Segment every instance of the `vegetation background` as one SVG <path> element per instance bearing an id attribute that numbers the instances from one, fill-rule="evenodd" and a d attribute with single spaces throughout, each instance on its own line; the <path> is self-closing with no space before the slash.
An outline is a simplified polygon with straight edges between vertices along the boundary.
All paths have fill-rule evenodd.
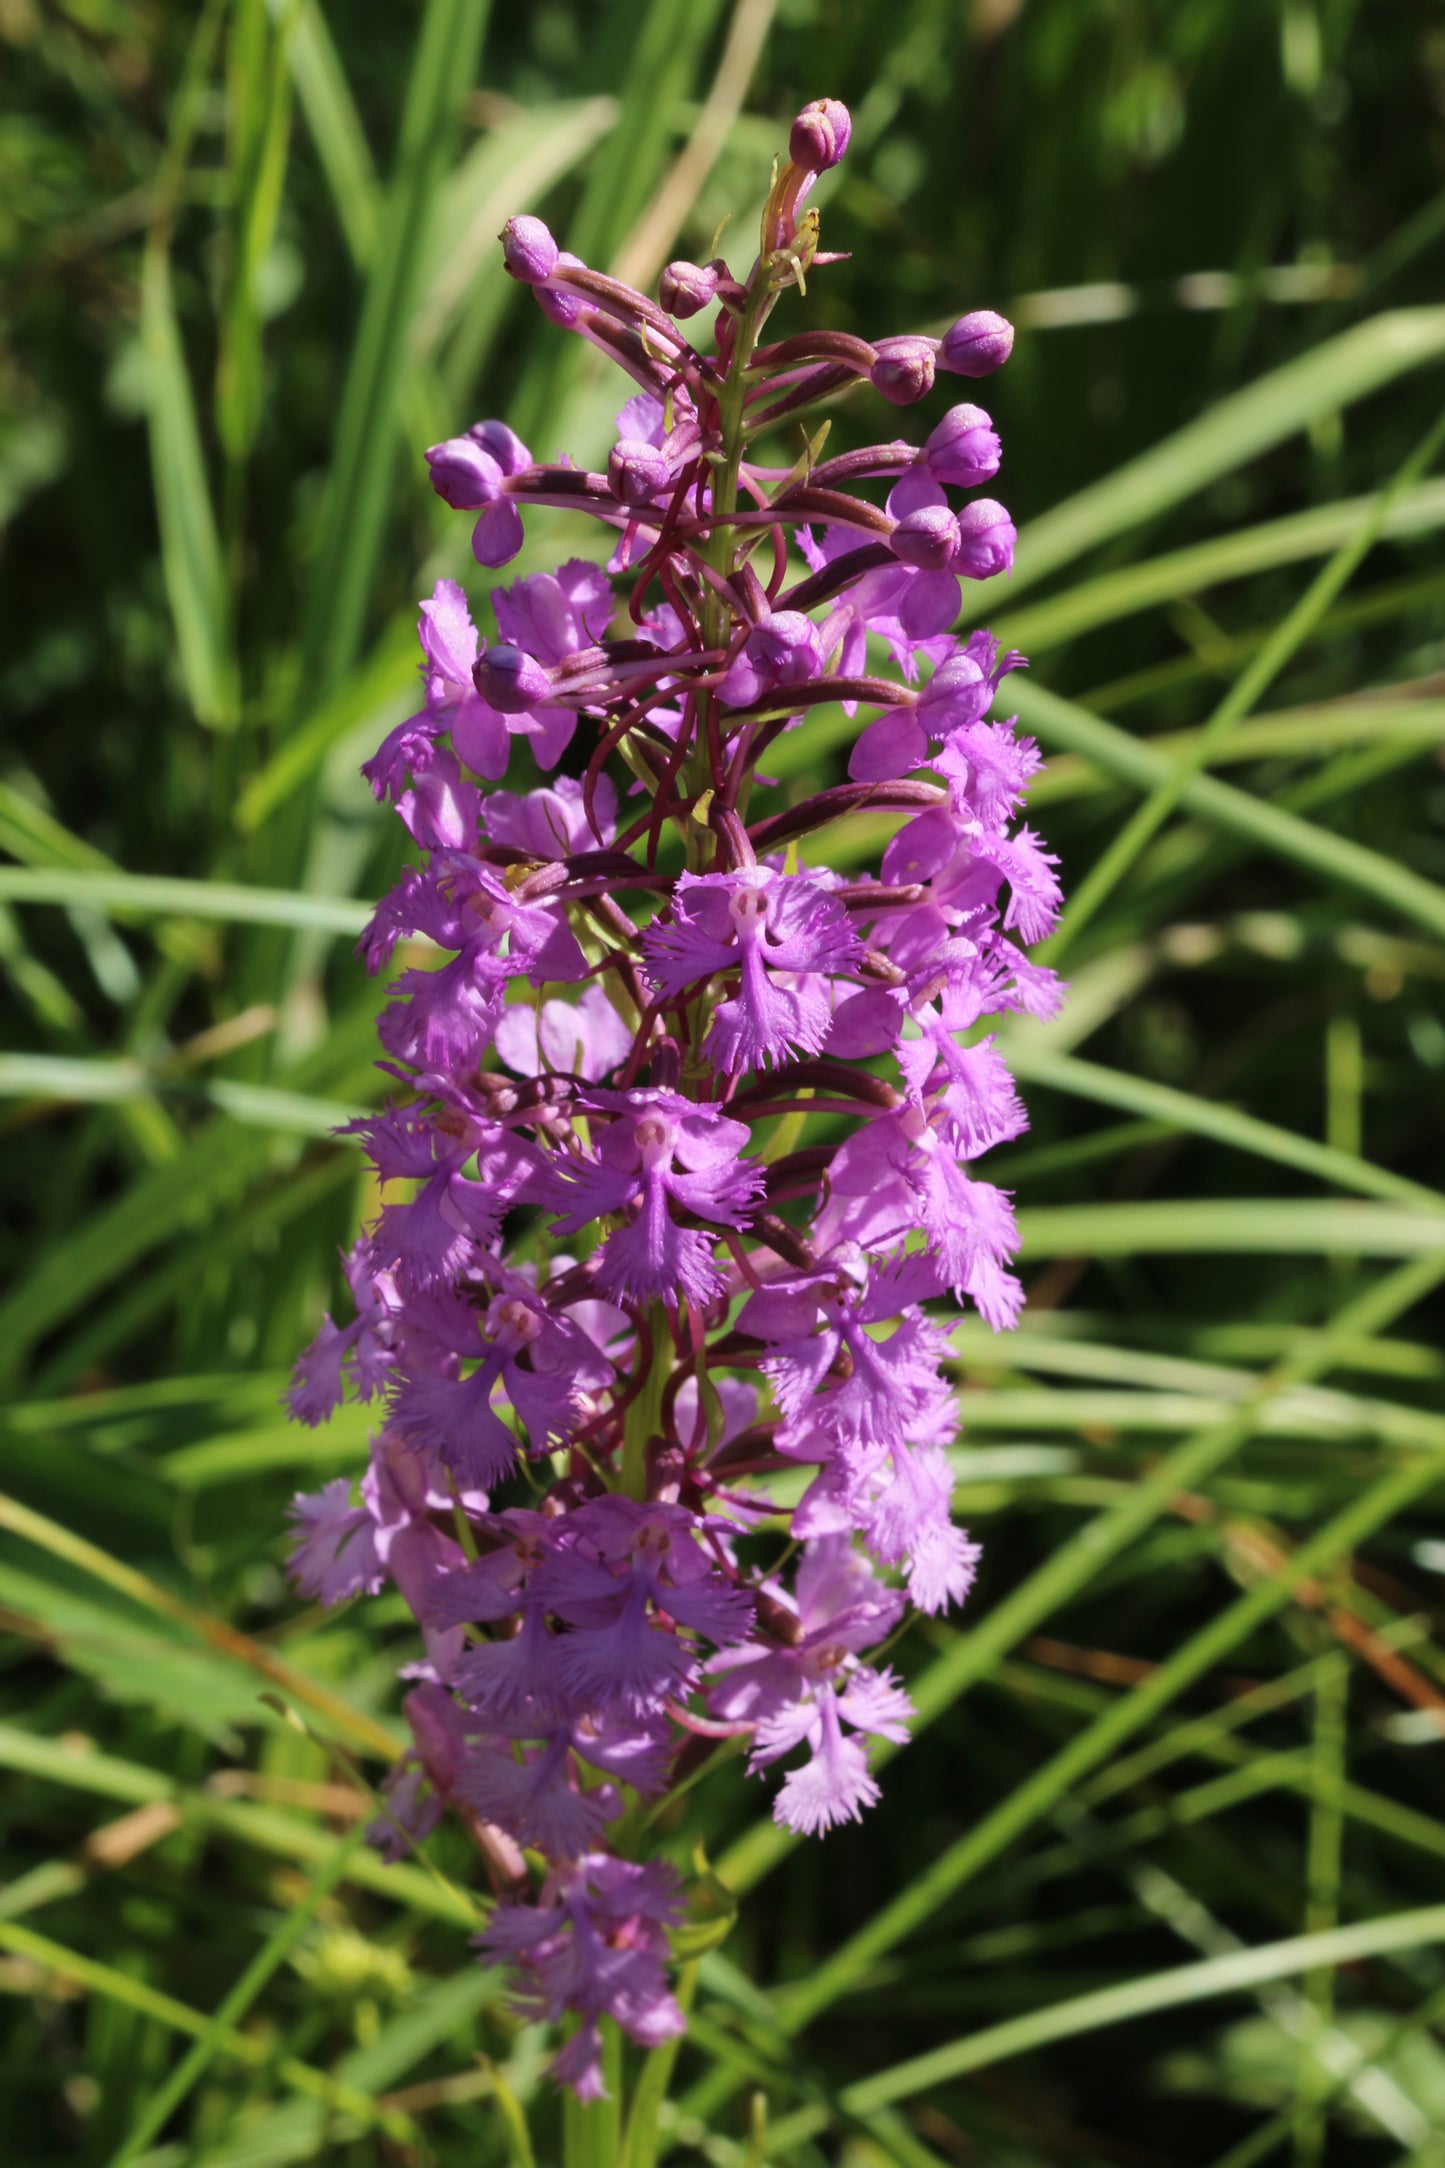
<path id="1" fill-rule="evenodd" d="M 361 1422 L 301 1433 L 277 1409 L 288 1362 L 338 1291 L 335 1255 L 368 1206 L 356 1157 L 328 1129 L 374 1096 L 372 987 L 347 941 L 399 856 L 354 771 L 413 693 L 415 601 L 466 545 L 425 485 L 418 449 L 483 414 L 505 415 L 538 450 L 595 458 L 620 395 L 499 273 L 503 216 L 534 208 L 586 259 L 647 282 L 670 254 L 703 254 L 726 211 L 740 256 L 791 113 L 823 92 L 853 105 L 854 149 L 823 195 L 828 243 L 854 252 L 809 293 L 828 321 L 875 336 L 998 305 L 1020 326 L 1012 365 L 987 387 L 1022 542 L 989 621 L 1034 658 L 1018 704 L 1054 759 L 1034 799 L 1075 901 L 1059 947 L 1076 990 L 1060 1023 L 1010 1033 L 1035 1128 L 997 1167 L 1021 1202 L 1030 1313 L 1011 1341 L 961 1328 L 960 1510 L 987 1550 L 966 1619 L 916 1630 L 899 1653 L 924 1719 L 865 1827 L 799 1846 L 772 1828 L 763 1788 L 724 1771 L 667 1836 L 685 1861 L 698 1837 L 743 1899 L 733 1938 L 705 1963 L 663 2149 L 680 2164 L 1331 2167 L 1445 2160 L 1445 1605 L 1441 1097 L 1445 1076 L 1445 480 L 1432 473 L 1445 390 L 1445 17 L 1397 0 L 470 0 L 0 0 L 1 520 L 0 970 L 6 1011 L 0 1545 L 0 2124 L 7 2163 L 226 2168 L 557 2160 L 540 2039 L 508 2022 L 467 1949 L 469 1867 L 455 1834 L 390 1870 L 352 1842 L 397 1730 L 395 1668 L 411 1649 L 397 1604 L 304 1612 L 281 1575 L 286 1498 L 358 1462 Z M 807 788 L 844 739 L 810 723 Z M 835 444 L 877 423 L 843 401 Z"/>

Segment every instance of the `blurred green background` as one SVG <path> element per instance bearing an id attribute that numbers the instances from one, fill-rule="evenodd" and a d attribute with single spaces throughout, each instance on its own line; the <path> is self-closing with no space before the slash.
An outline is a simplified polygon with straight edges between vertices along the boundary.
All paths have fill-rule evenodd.
<path id="1" fill-rule="evenodd" d="M 1013 362 L 982 394 L 1001 429 L 1020 558 L 987 620 L 1034 658 L 1018 706 L 1053 758 L 1034 803 L 1076 902 L 1058 955 L 1076 990 L 1060 1022 L 1010 1033 L 1035 1128 L 987 1170 L 1018 1190 L 1031 1310 L 1011 1342 L 963 1327 L 959 1510 L 987 1549 L 967 1618 L 916 1629 L 898 1653 L 925 1720 L 866 1825 L 805 1848 L 773 1831 L 763 1788 L 724 1771 L 665 1832 L 684 1864 L 698 1836 L 744 1898 L 738 1930 L 705 1965 L 664 2149 L 682 2164 L 1361 2164 L 1445 2161 L 1445 1754 L 1442 1086 L 1445 1082 L 1445 491 L 1431 434 L 1445 402 L 1445 16 L 1401 0 L 426 0 L 0 0 L 0 702 L 0 1089 L 5 1191 L 0 1504 L 0 2120 L 7 2164 L 525 2163 L 559 2157 L 539 2038 L 508 2020 L 467 1952 L 469 1863 L 454 1831 L 399 1870 L 346 1846 L 397 1733 L 395 1667 L 413 1652 L 399 1602 L 304 1613 L 281 1576 L 285 1498 L 360 1462 L 364 1424 L 292 1431 L 277 1397 L 369 1200 L 332 1123 L 372 1100 L 376 1004 L 347 939 L 401 854 L 354 772 L 415 691 L 414 605 L 466 543 L 425 485 L 419 448 L 487 414 L 506 416 L 540 455 L 596 460 L 624 394 L 501 276 L 495 234 L 509 212 L 536 208 L 583 257 L 647 284 L 670 255 L 748 248 L 770 161 L 804 98 L 843 96 L 857 123 L 848 162 L 820 188 L 826 243 L 853 256 L 809 285 L 816 318 L 875 336 L 998 306 L 1020 326 Z M 845 736 L 822 716 L 779 788 L 809 790 Z M 836 407 L 834 447 L 895 426 L 866 398 Z M 522 571 L 576 541 L 534 516 Z M 832 845 L 860 862 L 878 836 L 857 824 Z"/>

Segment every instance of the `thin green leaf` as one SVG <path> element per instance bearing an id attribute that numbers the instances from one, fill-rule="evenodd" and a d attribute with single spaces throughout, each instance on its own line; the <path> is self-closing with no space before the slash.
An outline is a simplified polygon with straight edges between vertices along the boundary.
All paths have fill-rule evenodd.
<path id="1" fill-rule="evenodd" d="M 362 1834 L 358 1825 L 334 1846 L 332 1857 L 313 1878 L 304 1896 L 286 1909 L 270 1935 L 221 2002 L 192 2047 L 162 2086 L 156 2090 L 112 2159 L 112 2168 L 126 2168 L 162 2129 L 197 2084 L 218 2052 L 222 2052 L 266 1985 L 306 1933 L 322 1904 L 340 1880 Z M 394 2125 L 406 2119 L 383 2115 L 378 2119 Z"/>
<path id="2" fill-rule="evenodd" d="M 1025 1030 L 1009 1036 L 1008 1063 L 1022 1082 L 1031 1082 L 1128 1113 L 1138 1115 L 1313 1175 L 1323 1181 L 1366 1196 L 1412 1203 L 1434 1212 L 1445 1212 L 1445 1196 L 1358 1157 L 1195 1095 L 1073 1057 L 1032 1050 Z"/>
<path id="3" fill-rule="evenodd" d="M 213 2031 L 212 2022 L 186 2005 L 126 1973 L 86 1957 L 24 1927 L 0 1921 L 0 1945 L 62 1980 L 70 1980 L 90 1992 L 111 1998 L 172 2030 L 199 2039 L 207 2039 Z M 371 2098 L 285 2054 L 274 2059 L 276 2072 L 288 2086 L 325 2102 L 335 2110 L 358 2118 L 365 2128 L 380 2126 L 404 2142 L 412 2133 L 410 2119 L 382 2109 Z M 264 2067 L 272 2061 L 272 2049 L 266 2038 L 225 2027 L 216 2033 L 213 2050 L 252 2068 Z"/>
<path id="4" fill-rule="evenodd" d="M 1439 937 L 1445 934 L 1445 890 L 1394 860 L 1206 775 L 1192 777 L 1179 797 L 1182 806 L 1222 834 L 1318 875 L 1329 885 L 1353 889 Z M 1026 680 L 1012 680 L 1010 695 L 1023 724 L 1045 743 L 1078 754 L 1099 769 L 1134 788 L 1149 791 L 1176 771 L 1168 754 Z"/>
<path id="5" fill-rule="evenodd" d="M 1434 1906 L 1315 1935 L 1306 1935 L 1132 1980 L 1120 1986 L 1071 1999 L 999 2024 L 845 2089 L 839 2105 L 856 2112 L 863 2112 L 1056 2040 L 1071 2037 L 1168 2008 L 1238 1992 L 1325 1966 L 1339 1966 L 1368 1957 L 1421 1948 L 1445 1940 L 1445 1906 Z"/>
<path id="6" fill-rule="evenodd" d="M 1258 573 L 1330 553 L 1356 531 L 1380 500 L 1374 496 L 1342 500 L 1245 528 L 1073 584 L 1059 594 L 1018 609 L 1005 608 L 991 623 L 1001 643 L 1038 653 L 1130 615 Z M 1445 480 L 1419 485 L 1386 509 L 1380 525 L 1381 536 L 1402 538 L 1436 531 L 1445 521 Z"/>
<path id="7" fill-rule="evenodd" d="M 461 101 L 473 82 L 489 0 L 428 0 L 404 107 L 395 171 L 388 187 L 352 358 L 341 398 L 336 445 L 321 516 L 316 562 L 311 571 L 303 642 L 308 698 L 331 692 L 356 657 L 390 506 L 399 424 L 398 398 L 429 225 Z"/>
<path id="8" fill-rule="evenodd" d="M 1029 1208 L 1019 1213 L 1023 1257 L 1236 1254 L 1403 1257 L 1422 1255 L 1440 1246 L 1445 1220 L 1436 1213 L 1345 1201 L 1270 1200 L 1248 1197 Z"/>
<path id="9" fill-rule="evenodd" d="M 369 147 L 319 0 L 302 0 L 286 54 L 297 93 L 331 192 L 333 203 L 355 264 L 362 269 L 371 261 L 379 223 L 378 186 Z M 293 7 L 293 0 L 269 0 L 270 12 L 278 22 Z"/>
<path id="10" fill-rule="evenodd" d="M 1020 535 L 1013 576 L 1013 592 L 1033 584 L 1094 547 L 1188 500 L 1208 483 L 1243 466 L 1261 452 L 1416 369 L 1445 356 L 1445 308 L 1390 311 L 1354 327 L 1222 401 L 1172 437 L 1030 523 Z"/>

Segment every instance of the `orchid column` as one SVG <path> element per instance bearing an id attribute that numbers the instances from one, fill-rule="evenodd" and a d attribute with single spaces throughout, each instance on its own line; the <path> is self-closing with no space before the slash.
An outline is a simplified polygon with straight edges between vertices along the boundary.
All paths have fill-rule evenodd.
<path id="1" fill-rule="evenodd" d="M 395 1103 L 356 1125 L 389 1200 L 346 1261 L 357 1316 L 325 1327 L 298 1366 L 294 1412 L 320 1422 L 347 1389 L 382 1403 L 367 1476 L 298 1500 L 297 1580 L 326 1603 L 394 1583 L 418 1618 L 426 1649 L 405 1702 L 415 1746 L 393 1778 L 376 1841 L 396 1855 L 452 1810 L 475 1836 L 495 1897 L 481 1947 L 511 1965 L 519 2008 L 573 2025 L 553 2069 L 585 2099 L 602 2091 L 602 2019 L 649 2047 L 683 2030 L 669 1972 L 686 1891 L 647 1846 L 653 1803 L 741 1740 L 753 1772 L 785 1764 L 773 1811 L 792 1830 L 818 1834 L 874 1803 L 867 1741 L 906 1738 L 910 1703 L 877 1652 L 912 1606 L 936 1613 L 967 1596 L 978 1553 L 949 1516 L 956 1399 L 944 1375 L 947 1307 L 971 1301 L 996 1329 L 1017 1317 L 1010 1200 L 972 1165 L 1026 1119 L 985 1020 L 1011 1007 L 1051 1014 L 1060 989 L 1024 952 L 1056 917 L 1054 864 L 1017 816 L 1038 755 L 991 706 L 1018 656 L 955 633 L 966 589 L 1009 568 L 1015 531 L 1000 503 L 968 492 L 997 472 L 999 441 L 981 408 L 955 404 L 918 446 L 896 439 L 829 459 L 798 418 L 861 379 L 896 407 L 922 399 L 940 372 L 980 378 L 1008 358 L 1010 326 L 978 311 L 939 339 L 804 331 L 764 344 L 774 305 L 825 265 L 809 188 L 847 150 L 847 109 L 822 99 L 800 114 L 767 203 L 758 258 L 742 280 L 723 261 L 669 266 L 658 303 L 579 263 L 533 218 L 508 223 L 504 259 L 558 327 L 593 343 L 635 381 L 604 473 L 536 461 L 505 425 L 488 421 L 426 454 L 440 495 L 475 518 L 473 554 L 490 569 L 516 556 L 526 517 L 557 507 L 594 516 L 611 551 L 492 591 L 499 641 L 478 636 L 461 586 L 444 579 L 421 611 L 425 706 L 390 735 L 365 772 L 406 824 L 420 858 L 378 907 L 361 949 L 372 971 L 407 949 L 380 1027 Z M 754 818 L 771 744 L 828 702 L 866 711 L 843 784 Z M 845 879 L 825 862 L 829 825 L 864 806 L 901 816 L 875 876 Z M 518 737 L 551 784 L 503 789 Z M 679 325 L 715 310 L 712 353 Z"/>

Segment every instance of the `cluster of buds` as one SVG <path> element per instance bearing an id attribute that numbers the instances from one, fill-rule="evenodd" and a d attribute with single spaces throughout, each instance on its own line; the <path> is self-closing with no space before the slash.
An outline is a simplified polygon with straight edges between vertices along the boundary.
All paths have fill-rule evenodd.
<path id="1" fill-rule="evenodd" d="M 995 475 L 999 441 L 979 407 L 956 404 L 927 435 L 822 458 L 821 431 L 792 465 L 766 463 L 782 424 L 863 377 L 896 405 L 924 396 L 939 369 L 976 378 L 1006 359 L 1010 327 L 981 311 L 938 340 L 803 332 L 762 344 L 773 305 L 822 263 L 809 187 L 847 148 L 847 109 L 823 99 L 800 115 L 765 209 L 760 254 L 744 280 L 719 261 L 668 266 L 659 303 L 576 261 L 535 218 L 513 218 L 502 237 L 506 263 L 555 324 L 592 342 L 636 381 L 604 473 L 535 460 L 505 425 L 487 421 L 427 453 L 436 490 L 475 519 L 473 554 L 491 568 L 515 556 L 531 509 L 587 511 L 607 530 L 611 552 L 493 590 L 499 641 L 479 638 L 460 585 L 444 579 L 421 611 L 425 705 L 390 734 L 365 773 L 403 820 L 420 857 L 379 905 L 360 947 L 373 972 L 412 944 L 379 1027 L 398 1097 L 357 1125 L 387 1200 L 346 1261 L 357 1316 L 325 1327 L 299 1364 L 292 1407 L 320 1422 L 347 1391 L 384 1402 L 367 1476 L 297 1501 L 296 1579 L 324 1603 L 395 1584 L 426 1643 L 405 1706 L 415 1744 L 393 1777 L 377 1841 L 396 1851 L 454 1811 L 476 1838 L 497 1894 L 481 1947 L 511 1965 L 524 2010 L 577 2022 L 554 2068 L 585 2099 L 601 2089 L 599 2019 L 650 2045 L 682 2029 L 667 1970 L 683 1889 L 667 1863 L 639 1856 L 655 1802 L 712 1756 L 745 1747 L 752 1772 L 789 1760 L 773 1811 L 792 1831 L 821 1833 L 877 1799 L 867 1742 L 904 1739 L 911 1705 L 880 1653 L 912 1607 L 934 1614 L 968 1594 L 978 1553 L 949 1514 L 956 1413 L 938 1304 L 969 1300 L 996 1329 L 1017 1317 L 1010 1198 L 971 1167 L 1026 1119 L 985 1019 L 1009 1009 L 1051 1014 L 1060 989 L 1025 953 L 1058 912 L 1054 863 L 1017 819 L 1037 751 L 989 710 L 1019 656 L 955 632 L 963 588 L 1009 566 L 1015 530 L 994 500 L 950 501 Z M 878 711 L 853 743 L 848 781 L 757 817 L 769 746 L 827 702 Z M 797 849 L 858 807 L 899 813 L 876 877 L 846 878 Z M 521 793 L 500 789 L 516 737 L 551 780 Z M 677 321 L 716 308 L 714 350 L 690 343 Z"/>

